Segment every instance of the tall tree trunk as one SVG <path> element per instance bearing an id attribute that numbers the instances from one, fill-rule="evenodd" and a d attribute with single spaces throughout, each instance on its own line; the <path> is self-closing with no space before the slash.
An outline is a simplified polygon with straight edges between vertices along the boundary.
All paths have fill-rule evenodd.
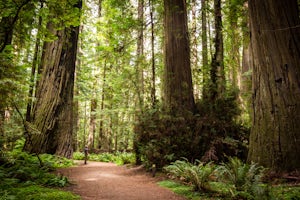
<path id="1" fill-rule="evenodd" d="M 193 92 L 191 71 L 190 60 L 190 51 L 188 35 L 187 18 L 186 4 L 185 0 L 164 0 L 164 23 L 165 31 L 164 29 L 165 41 L 165 59 L 164 82 L 164 107 L 168 110 L 172 112 L 180 112 L 184 110 L 193 112 L 195 107 Z"/>
<path id="2" fill-rule="evenodd" d="M 73 147 L 74 151 L 77 151 L 79 149 L 79 145 L 78 132 L 80 126 L 79 109 L 79 101 L 77 97 L 78 97 L 79 93 L 78 81 L 78 77 L 80 77 L 81 69 L 82 65 L 82 61 L 83 51 L 82 53 L 83 42 L 81 38 L 79 36 L 78 41 L 77 55 L 75 72 L 74 81 L 75 82 L 74 89 L 74 95 L 75 97 L 73 103 Z M 83 32 L 84 25 L 80 25 L 79 30 L 79 34 Z"/>
<path id="3" fill-rule="evenodd" d="M 10 17 L 3 17 L 0 22 L 0 80 L 5 78 L 7 77 L 6 72 L 11 66 L 11 61 L 6 53 L 8 53 L 9 52 L 4 52 L 6 46 L 11 45 L 13 36 L 13 29 L 11 26 L 13 19 L 13 17 L 8 16 Z M 6 90 L 2 91 L 1 89 L 0 98 L 1 96 L 0 107 L 0 149 L 4 146 L 5 131 L 4 125 L 5 121 L 5 110 L 7 106 L 8 99 L 7 98 L 8 91 Z"/>
<path id="4" fill-rule="evenodd" d="M 100 150 L 102 146 L 103 146 L 105 137 L 104 136 L 104 118 L 103 120 L 104 114 L 103 115 L 104 109 L 105 94 L 106 82 L 106 67 L 107 69 L 106 63 L 106 59 L 104 65 L 103 69 L 102 84 L 101 102 L 100 110 L 100 114 L 99 131 L 99 137 L 98 146 Z"/>
<path id="5" fill-rule="evenodd" d="M 250 137 L 250 146 L 248 160 L 253 161 L 272 169 L 276 170 L 285 171 L 300 170 L 300 147 L 299 143 L 300 139 L 300 61 L 300 28 L 299 30 L 300 23 L 298 5 L 296 0 L 276 1 L 278 0 L 249 0 L 249 7 L 252 52 L 254 64 L 253 71 L 253 84 L 252 88 L 253 96 L 253 115 L 252 119 L 253 125 Z"/>
<path id="6" fill-rule="evenodd" d="M 5 16 L 1 18 L 0 25 L 0 53 L 2 53 L 6 46 L 11 44 L 13 33 L 14 28 L 16 23 L 23 8 L 30 3 L 30 0 L 23 0 L 19 2 L 18 3 L 15 9 L 12 9 L 10 8 L 6 10 L 14 10 L 10 13 L 9 14 L 8 12 L 9 16 Z M 5 7 L 7 5 L 4 5 L 4 9 Z"/>
<path id="7" fill-rule="evenodd" d="M 15 22 L 12 21 L 15 19 L 11 16 L 7 16 L 9 17 L 3 17 L 0 22 L 0 52 L 1 54 L 7 45 L 11 45 L 13 34 L 13 27 Z"/>
<path id="8" fill-rule="evenodd" d="M 154 33 L 154 17 L 153 19 L 154 8 L 153 1 L 151 0 L 149 0 L 150 14 L 151 32 L 151 54 L 152 78 L 151 96 L 151 99 L 152 107 L 155 107 L 156 103 L 156 79 L 155 56 L 155 51 L 154 44 L 155 40 Z"/>
<path id="9" fill-rule="evenodd" d="M 95 141 L 96 125 L 96 115 L 97 103 L 96 94 L 94 94 L 94 98 L 93 96 L 91 100 L 90 115 L 90 120 L 89 129 L 88 142 L 88 146 L 89 150 L 93 151 L 95 147 Z"/>
<path id="10" fill-rule="evenodd" d="M 143 109 L 144 101 L 144 78 L 143 73 L 144 53 L 144 0 L 139 0 L 138 3 L 138 14 L 139 28 L 138 32 L 137 49 L 137 54 L 136 73 L 136 81 L 137 99 L 138 109 L 141 111 Z"/>
<path id="11" fill-rule="evenodd" d="M 67 27 L 61 30 L 55 30 L 53 23 L 49 22 L 47 27 L 50 32 L 58 37 L 58 39 L 54 41 L 46 43 L 43 54 L 41 65 L 43 65 L 43 69 L 42 77 L 37 88 L 37 101 L 33 110 L 33 123 L 41 133 L 40 134 L 32 135 L 28 138 L 24 149 L 32 153 L 45 153 L 54 154 L 66 157 L 71 157 L 73 149 L 72 147 L 73 113 L 72 107 L 73 103 L 74 74 L 77 49 L 77 45 L 79 30 L 79 26 L 75 27 Z M 81 1 L 74 6 L 81 9 Z"/>
<path id="12" fill-rule="evenodd" d="M 209 76 L 208 56 L 208 46 L 207 27 L 207 0 L 201 0 L 201 13 L 202 31 L 201 35 L 202 43 L 202 66 L 203 86 L 202 95 L 205 99 L 206 98 L 208 94 Z"/>
<path id="13" fill-rule="evenodd" d="M 194 95 L 196 99 L 200 99 L 201 95 L 201 85 L 199 81 L 198 82 L 200 75 L 199 63 L 198 48 L 198 36 L 197 32 L 198 28 L 197 24 L 198 20 L 198 14 L 197 10 L 198 6 L 198 1 L 196 0 L 192 0 L 190 4 L 191 4 L 191 18 L 189 34 L 190 38 L 191 58 L 191 66 L 193 77 L 195 77 L 194 82 Z"/>
<path id="14" fill-rule="evenodd" d="M 243 5 L 235 3 L 235 0 L 230 0 L 228 3 L 229 8 L 228 21 L 229 21 L 228 38 L 230 42 L 230 46 L 228 51 L 229 57 L 230 58 L 228 64 L 229 71 L 229 75 L 231 82 L 231 84 L 235 87 L 239 86 L 238 85 L 238 72 L 241 63 L 240 58 L 241 57 L 240 52 L 241 41 L 236 38 L 240 38 L 240 32 L 238 26 L 238 19 L 240 14 L 241 16 L 241 12 L 240 7 Z"/>
<path id="15" fill-rule="evenodd" d="M 224 57 L 223 42 L 222 23 L 221 4 L 221 0 L 214 0 L 214 9 L 215 33 L 216 31 L 215 38 L 215 52 L 212 59 L 210 74 L 211 82 L 210 92 L 211 94 L 210 98 L 214 101 L 216 98 L 221 97 L 223 93 L 225 90 L 225 83 L 224 62 Z"/>
<path id="16" fill-rule="evenodd" d="M 36 70 L 39 63 L 39 55 L 41 43 L 39 36 L 40 31 L 42 24 L 42 18 L 41 15 L 38 19 L 38 30 L 36 38 L 34 54 L 31 71 L 30 84 L 28 94 L 28 100 L 26 112 L 26 121 L 31 121 L 31 112 L 32 112 L 34 88 L 36 87 L 35 81 L 36 73 L 37 70 Z M 40 11 L 43 7 L 43 2 L 41 2 L 40 9 Z"/>

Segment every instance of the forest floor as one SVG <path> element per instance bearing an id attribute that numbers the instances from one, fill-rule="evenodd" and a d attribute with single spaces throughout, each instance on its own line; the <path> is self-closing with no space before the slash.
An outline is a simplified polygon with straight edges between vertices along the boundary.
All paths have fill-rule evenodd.
<path id="1" fill-rule="evenodd" d="M 83 200 L 184 200 L 185 198 L 179 196 L 167 189 L 161 187 L 157 185 L 159 178 L 152 177 L 150 173 L 145 172 L 145 170 L 140 167 L 134 167 L 118 166 L 112 163 L 93 162 L 89 162 L 84 166 L 83 161 L 79 161 L 79 165 L 75 167 L 65 168 L 58 171 L 61 175 L 67 176 L 72 184 L 66 189 L 81 196 Z"/>

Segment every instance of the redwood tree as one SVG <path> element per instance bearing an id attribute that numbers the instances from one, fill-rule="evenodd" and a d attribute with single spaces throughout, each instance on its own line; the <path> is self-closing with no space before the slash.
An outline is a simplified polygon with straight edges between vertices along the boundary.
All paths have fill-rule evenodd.
<path id="1" fill-rule="evenodd" d="M 33 117 L 32 122 L 40 132 L 39 134 L 30 134 L 26 141 L 24 149 L 30 152 L 55 154 L 67 157 L 71 157 L 72 153 L 72 121 L 73 123 L 72 113 L 73 93 L 75 64 L 77 48 L 77 44 L 79 31 L 79 26 L 66 25 L 65 21 L 58 24 L 51 20 L 50 20 L 47 26 L 48 31 L 57 38 L 49 42 L 45 42 L 44 46 L 44 50 L 41 63 L 43 70 L 37 89 L 36 102 L 33 109 Z M 79 1 L 74 5 L 68 5 L 67 11 L 74 13 L 78 12 L 78 19 L 81 6 L 81 1 Z M 55 17 L 59 18 L 61 12 L 56 10 L 52 10 L 55 14 L 51 17 L 55 18 Z M 53 6 L 57 9 L 60 7 L 56 5 L 52 5 L 48 5 L 51 12 L 51 6 Z M 79 24 L 79 19 L 72 22 L 73 23 Z"/>
<path id="2" fill-rule="evenodd" d="M 298 5 L 297 0 L 288 0 L 284 1 L 272 0 L 250 0 L 249 5 L 251 36 L 252 53 L 253 57 L 253 118 L 252 116 L 253 126 L 250 138 L 250 146 L 248 160 L 253 161 L 275 170 L 284 171 L 290 171 L 300 169 L 300 161 L 299 157 L 300 153 L 300 63 L 300 25 Z"/>
<path id="3" fill-rule="evenodd" d="M 179 111 L 183 110 L 194 111 L 194 102 L 192 82 L 190 60 L 190 51 L 188 35 L 187 19 L 186 2 L 185 0 L 164 0 L 164 23 L 165 31 L 164 29 L 165 43 L 165 62 L 164 85 L 164 103 L 166 108 L 171 111 Z"/>

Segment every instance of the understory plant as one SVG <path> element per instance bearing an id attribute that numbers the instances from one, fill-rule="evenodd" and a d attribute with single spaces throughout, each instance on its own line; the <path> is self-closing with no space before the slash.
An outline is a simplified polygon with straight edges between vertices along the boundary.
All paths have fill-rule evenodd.
<path id="1" fill-rule="evenodd" d="M 59 167 L 66 167 L 72 165 L 72 161 L 64 158 L 58 157 L 51 155 L 44 154 L 39 156 L 38 159 L 36 155 L 32 155 L 22 151 L 17 145 L 14 150 L 4 153 L 3 161 L 0 166 L 0 196 L 6 197 L 3 199 L 21 199 L 15 195 L 22 196 L 23 199 L 47 199 L 46 197 L 38 198 L 39 193 L 34 195 L 38 196 L 35 198 L 30 198 L 23 194 L 23 188 L 27 188 L 32 186 L 39 187 L 63 187 L 69 183 L 68 178 L 64 176 L 60 175 L 59 176 L 54 173 L 54 170 Z M 54 188 L 51 193 L 55 194 Z M 72 194 L 67 194 L 67 196 L 72 196 Z"/>
<path id="2" fill-rule="evenodd" d="M 172 163 L 168 166 L 164 168 L 171 177 L 171 178 L 179 180 L 194 187 L 195 191 L 210 192 L 224 196 L 230 197 L 232 199 L 259 199 L 266 200 L 271 199 L 271 197 L 268 185 L 262 183 L 261 179 L 264 172 L 264 168 L 253 163 L 249 164 L 243 163 L 239 158 L 233 157 L 235 158 L 229 158 L 228 162 L 217 165 L 211 162 L 207 163 L 201 162 L 197 160 L 194 164 L 190 163 L 187 159 L 179 160 Z"/>
<path id="3" fill-rule="evenodd" d="M 216 167 L 215 166 L 212 162 L 206 163 L 206 164 L 197 160 L 196 160 L 195 164 L 193 164 L 189 163 L 186 159 L 182 161 L 176 161 L 172 163 L 172 164 L 164 168 L 168 173 L 177 178 L 193 185 L 195 190 L 198 191 L 212 191 L 210 184 L 209 184 L 213 177 L 215 172 Z"/>
<path id="4" fill-rule="evenodd" d="M 227 163 L 223 163 L 222 165 L 218 167 L 218 178 L 225 183 L 233 186 L 233 189 L 231 191 L 233 197 L 249 199 L 268 199 L 269 196 L 268 191 L 268 186 L 262 183 L 262 179 L 264 168 L 254 163 L 248 164 L 243 162 L 239 159 L 235 157 L 232 158 L 230 157 Z"/>
<path id="5" fill-rule="evenodd" d="M 113 162 L 117 164 L 118 165 L 130 164 L 134 164 L 135 162 L 135 154 L 126 152 L 122 152 L 110 153 L 104 152 L 106 153 L 94 154 L 94 153 L 88 155 L 88 160 L 92 161 L 105 162 Z M 84 153 L 80 152 L 75 152 L 73 155 L 73 159 L 78 160 L 84 160 Z"/>

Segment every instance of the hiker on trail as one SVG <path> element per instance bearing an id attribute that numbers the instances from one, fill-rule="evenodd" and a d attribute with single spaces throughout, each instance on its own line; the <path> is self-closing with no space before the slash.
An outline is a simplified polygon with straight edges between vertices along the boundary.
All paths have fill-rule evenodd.
<path id="1" fill-rule="evenodd" d="M 84 164 L 87 164 L 88 154 L 88 148 L 89 147 L 85 146 L 84 151 Z"/>

